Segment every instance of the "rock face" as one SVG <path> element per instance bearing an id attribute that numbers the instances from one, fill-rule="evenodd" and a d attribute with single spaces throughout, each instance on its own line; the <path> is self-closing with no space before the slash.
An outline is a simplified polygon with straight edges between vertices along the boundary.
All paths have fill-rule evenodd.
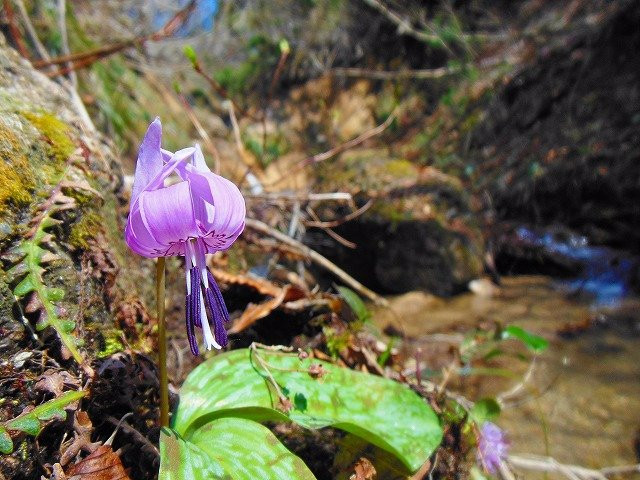
<path id="1" fill-rule="evenodd" d="M 119 194 L 122 183 L 119 162 L 106 143 L 94 134 L 83 130 L 80 119 L 62 88 L 37 72 L 13 50 L 7 47 L 0 36 L 0 199 L 0 357 L 3 378 L 14 378 L 20 387 L 11 382 L 1 382 L 0 422 L 16 417 L 25 407 L 42 402 L 42 391 L 36 387 L 37 380 L 48 368 L 65 369 L 79 386 L 92 371 L 91 360 L 122 349 L 122 338 L 134 343 L 142 341 L 142 332 L 150 326 L 143 306 L 133 295 L 136 273 L 117 275 L 123 266 L 132 262 L 122 239 L 120 218 L 125 201 Z M 36 454 L 32 437 L 16 435 L 14 445 L 26 438 L 20 454 L 0 457 L 0 478 L 34 478 L 40 476 L 35 458 L 52 458 Z M 59 444 L 58 437 L 50 439 L 52 452 Z"/>
<path id="2" fill-rule="evenodd" d="M 637 2 L 612 2 L 596 16 L 598 22 L 578 25 L 539 50 L 539 54 L 494 96 L 489 104 L 483 120 L 473 134 L 470 153 L 480 173 L 477 189 L 490 191 L 499 218 L 524 221 L 540 225 L 563 224 L 586 236 L 594 243 L 627 248 L 637 252 L 640 238 L 640 210 L 634 204 L 640 193 L 640 61 L 637 52 L 640 47 L 640 7 Z"/>
<path id="3" fill-rule="evenodd" d="M 469 199 L 459 181 L 431 167 L 420 168 L 402 158 L 392 158 L 383 150 L 357 150 L 345 153 L 335 164 L 325 166 L 321 174 L 323 186 L 330 190 L 338 188 L 337 180 L 343 187 L 347 185 L 361 205 L 372 198 L 371 207 L 361 216 L 334 229 L 337 233 L 357 245 L 355 249 L 347 247 L 329 237 L 322 231 L 310 230 L 305 241 L 333 260 L 370 287 L 389 293 L 402 293 L 414 290 L 422 290 L 441 295 L 451 295 L 465 289 L 468 282 L 482 274 L 484 244 L 475 216 L 470 208 Z M 325 212 L 326 218 L 340 212 Z"/>

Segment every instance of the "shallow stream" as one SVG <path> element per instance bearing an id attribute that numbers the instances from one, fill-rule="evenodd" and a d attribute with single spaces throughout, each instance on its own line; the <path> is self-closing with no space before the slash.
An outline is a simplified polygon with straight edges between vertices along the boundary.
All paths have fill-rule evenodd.
<path id="1" fill-rule="evenodd" d="M 375 322 L 383 328 L 392 325 L 405 336 L 400 351 L 410 363 L 417 349 L 422 349 L 423 368 L 438 383 L 442 378 L 440 372 L 450 361 L 451 343 L 478 325 L 489 325 L 493 322 L 518 325 L 549 340 L 551 346 L 536 359 L 528 379 L 519 391 L 507 399 L 507 405 L 497 423 L 509 433 L 513 453 L 530 453 L 553 456 L 558 461 L 596 467 L 636 463 L 640 458 L 640 299 L 631 297 L 622 298 L 613 306 L 577 298 L 560 289 L 557 282 L 547 277 L 533 276 L 505 277 L 500 289 L 480 288 L 480 293 L 467 293 L 448 300 L 415 291 L 391 299 L 391 308 L 375 312 Z M 497 367 L 516 373 L 511 376 L 483 373 L 451 378 L 447 386 L 473 399 L 503 394 L 519 384 L 526 375 L 531 362 L 505 356 L 497 362 Z"/>

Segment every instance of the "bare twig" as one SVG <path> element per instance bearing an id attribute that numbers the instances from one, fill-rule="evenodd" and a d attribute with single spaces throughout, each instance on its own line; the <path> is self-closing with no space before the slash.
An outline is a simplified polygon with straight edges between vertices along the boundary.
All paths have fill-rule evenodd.
<path id="1" fill-rule="evenodd" d="M 267 185 L 272 186 L 276 185 L 308 165 L 309 165 L 321 162 L 333 157 L 345 151 L 355 147 L 363 143 L 369 139 L 380 134 L 389 127 L 396 117 L 397 110 L 396 108 L 383 123 L 372 129 L 367 131 L 355 138 L 322 153 L 308 157 L 301 161 L 297 167 L 295 167 L 288 172 L 286 176 L 282 176 Z"/>
<path id="2" fill-rule="evenodd" d="M 378 80 L 394 80 L 411 78 L 412 79 L 436 79 L 461 72 L 461 67 L 442 67 L 440 68 L 431 69 L 409 70 L 388 71 L 372 70 L 357 68 L 332 68 L 329 73 L 339 76 L 359 78 L 368 78 Z"/>
<path id="3" fill-rule="evenodd" d="M 335 227 L 352 220 L 358 217 L 364 213 L 370 208 L 373 203 L 372 198 L 361 207 L 355 211 L 339 219 L 331 221 L 304 221 L 305 226 L 309 227 L 326 228 L 331 228 Z"/>
<path id="4" fill-rule="evenodd" d="M 240 130 L 235 111 L 235 103 L 229 99 L 225 103 L 231 123 L 237 150 L 241 159 L 245 165 L 246 169 L 242 177 L 238 183 L 240 185 L 242 184 L 249 173 L 254 173 L 261 183 L 264 183 L 264 176 L 262 168 L 258 164 L 253 156 L 246 151 L 243 144 Z"/>
<path id="5" fill-rule="evenodd" d="M 203 70 L 198 60 L 196 58 L 192 63 L 194 70 L 206 80 L 214 91 L 222 98 L 231 102 L 235 110 L 239 112 L 239 114 L 243 116 L 247 114 L 246 110 L 239 106 L 233 98 L 229 94 L 223 86 L 221 85 L 212 77 Z M 256 118 L 251 117 L 253 121 Z"/>
<path id="6" fill-rule="evenodd" d="M 4 0 L 3 2 L 4 10 L 6 14 L 9 31 L 14 42 L 21 56 L 28 59 L 29 57 L 29 52 L 23 38 L 21 33 L 17 26 L 15 21 L 15 17 L 13 9 L 11 0 Z"/>
<path id="7" fill-rule="evenodd" d="M 76 111 L 80 118 L 82 125 L 86 131 L 95 132 L 96 129 L 77 91 L 71 83 L 66 78 L 60 78 L 61 85 L 68 91 Z M 48 52 L 41 42 L 33 25 L 30 19 L 26 8 L 24 4 L 23 0 L 15 0 L 23 24 L 39 56 L 45 61 L 50 59 Z"/>
<path id="8" fill-rule="evenodd" d="M 260 221 L 252 218 L 246 218 L 246 226 L 254 230 L 273 237 L 277 240 L 295 248 L 317 264 L 330 271 L 352 288 L 381 306 L 388 306 L 388 301 L 363 285 L 322 255 L 296 240 Z"/>
<path id="9" fill-rule="evenodd" d="M 112 424 L 117 426 L 143 444 L 152 452 L 158 457 L 160 456 L 159 450 L 154 444 L 135 428 L 123 421 L 119 420 L 112 416 L 108 416 L 106 419 Z"/>
<path id="10" fill-rule="evenodd" d="M 319 162 L 324 161 L 338 154 L 355 147 L 361 144 L 367 140 L 381 133 L 389 127 L 396 117 L 397 112 L 395 109 L 383 123 L 372 129 L 365 132 L 359 136 L 345 143 L 331 149 L 323 153 L 315 155 L 304 160 L 304 163 L 309 164 L 319 163 Z"/>
<path id="11" fill-rule="evenodd" d="M 610 476 L 635 473 L 640 472 L 640 464 L 636 465 L 629 465 L 617 467 L 607 467 L 600 469 L 592 469 L 584 467 L 578 465 L 564 464 L 551 457 L 532 455 L 523 456 L 517 455 L 510 455 L 507 460 L 511 466 L 519 469 L 543 472 L 555 472 L 564 475 L 566 478 L 584 480 L 606 480 Z"/>
<path id="12" fill-rule="evenodd" d="M 145 41 L 158 41 L 170 36 L 181 26 L 195 8 L 196 0 L 191 0 L 185 7 L 178 12 L 159 30 L 150 35 L 146 35 L 134 38 L 113 44 L 100 47 L 89 51 L 63 55 L 55 58 L 50 58 L 47 56 L 42 56 L 42 60 L 33 63 L 37 69 L 53 65 L 72 64 L 46 74 L 52 77 L 64 75 L 78 69 L 87 67 L 100 60 L 106 57 L 131 47 L 142 45 Z"/>
<path id="13" fill-rule="evenodd" d="M 243 197 L 251 199 L 258 199 L 270 201 L 286 201 L 290 202 L 305 201 L 352 201 L 352 194 L 345 192 L 311 193 L 276 192 L 267 192 L 257 194 L 243 193 Z"/>
<path id="14" fill-rule="evenodd" d="M 180 93 L 179 98 L 183 107 L 185 112 L 201 138 L 206 148 L 211 154 L 214 160 L 214 172 L 218 174 L 220 173 L 221 159 L 218 151 L 206 130 L 185 98 Z"/>
<path id="15" fill-rule="evenodd" d="M 419 41 L 431 44 L 440 44 L 442 48 L 444 48 L 451 52 L 450 48 L 439 35 L 420 31 L 413 27 L 410 22 L 391 10 L 379 0 L 362 0 L 368 5 L 382 14 L 390 21 L 397 26 L 399 33 L 410 36 Z"/>
<path id="16" fill-rule="evenodd" d="M 306 209 L 310 216 L 314 219 L 316 225 L 313 225 L 324 230 L 328 235 L 341 244 L 348 248 L 355 249 L 358 245 L 346 239 L 337 233 L 329 227 L 324 226 L 320 219 L 314 211 L 308 205 Z"/>
<path id="17" fill-rule="evenodd" d="M 250 349 L 254 357 L 258 362 L 265 372 L 267 376 L 269 381 L 272 385 L 276 391 L 281 407 L 286 408 L 289 401 L 287 397 L 283 393 L 280 387 L 273 376 L 271 372 L 267 363 L 260 355 L 257 350 L 257 345 L 255 342 L 251 344 Z"/>
<path id="18" fill-rule="evenodd" d="M 68 35 L 66 23 L 66 0 L 58 0 L 57 4 L 58 10 L 58 26 L 61 37 L 62 52 L 66 55 L 70 55 L 70 51 L 68 39 Z M 71 70 L 69 72 L 69 79 L 75 90 L 77 90 L 78 86 L 78 79 L 75 71 Z M 72 66 L 70 62 L 66 62 L 65 65 L 68 69 Z"/>

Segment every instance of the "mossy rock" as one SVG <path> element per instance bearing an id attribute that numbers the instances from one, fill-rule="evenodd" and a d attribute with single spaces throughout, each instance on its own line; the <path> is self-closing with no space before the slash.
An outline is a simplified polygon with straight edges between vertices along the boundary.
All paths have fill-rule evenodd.
<path id="1" fill-rule="evenodd" d="M 4 41 L 0 36 L 0 175 L 3 179 L 0 189 L 0 267 L 4 270 L 0 286 L 12 294 L 0 296 L 0 311 L 7 313 L 24 329 L 23 314 L 30 323 L 38 319 L 40 308 L 26 307 L 34 296 L 45 295 L 51 298 L 38 300 L 48 317 L 58 317 L 60 329 L 64 325 L 75 326 L 70 333 L 80 353 L 72 362 L 63 352 L 55 322 L 38 334 L 42 345 L 27 342 L 23 347 L 36 349 L 43 348 L 74 370 L 83 362 L 86 367 L 101 349 L 95 334 L 89 326 L 93 323 L 115 328 L 115 317 L 126 291 L 135 292 L 134 285 L 141 284 L 135 273 L 125 276 L 117 275 L 121 267 L 135 261 L 128 252 L 122 238 L 122 215 L 125 202 L 121 192 L 122 178 L 120 163 L 106 141 L 84 124 L 64 89 L 36 71 L 13 50 L 3 45 Z"/>

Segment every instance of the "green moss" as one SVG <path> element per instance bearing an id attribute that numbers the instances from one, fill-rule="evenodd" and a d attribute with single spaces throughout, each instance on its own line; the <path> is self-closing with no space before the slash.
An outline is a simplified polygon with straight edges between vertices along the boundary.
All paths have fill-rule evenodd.
<path id="1" fill-rule="evenodd" d="M 124 332 L 121 330 L 113 328 L 103 332 L 104 338 L 104 344 L 96 354 L 97 358 L 104 358 L 114 354 L 121 351 L 125 349 L 122 339 Z"/>
<path id="2" fill-rule="evenodd" d="M 69 235 L 69 243 L 75 247 L 85 249 L 89 246 L 88 241 L 96 236 L 96 231 L 101 231 L 103 222 L 102 218 L 95 212 L 86 212 L 76 224 L 74 224 Z"/>
<path id="3" fill-rule="evenodd" d="M 386 172 L 395 177 L 401 178 L 411 176 L 416 174 L 416 168 L 412 163 L 407 160 L 403 159 L 392 159 L 387 162 L 385 166 Z"/>
<path id="4" fill-rule="evenodd" d="M 70 127 L 65 123 L 52 114 L 45 112 L 41 113 L 23 112 L 23 116 L 47 139 L 49 156 L 59 164 L 64 163 L 74 151 L 76 147 L 70 136 Z"/>
<path id="5" fill-rule="evenodd" d="M 23 146 L 19 139 L 13 131 L 3 123 L 0 123 L 0 177 L 2 180 L 0 183 L 0 212 L 5 214 L 5 209 L 10 203 L 16 206 L 27 205 L 31 200 L 31 192 L 35 186 L 32 173 L 27 156 L 25 155 Z"/>

